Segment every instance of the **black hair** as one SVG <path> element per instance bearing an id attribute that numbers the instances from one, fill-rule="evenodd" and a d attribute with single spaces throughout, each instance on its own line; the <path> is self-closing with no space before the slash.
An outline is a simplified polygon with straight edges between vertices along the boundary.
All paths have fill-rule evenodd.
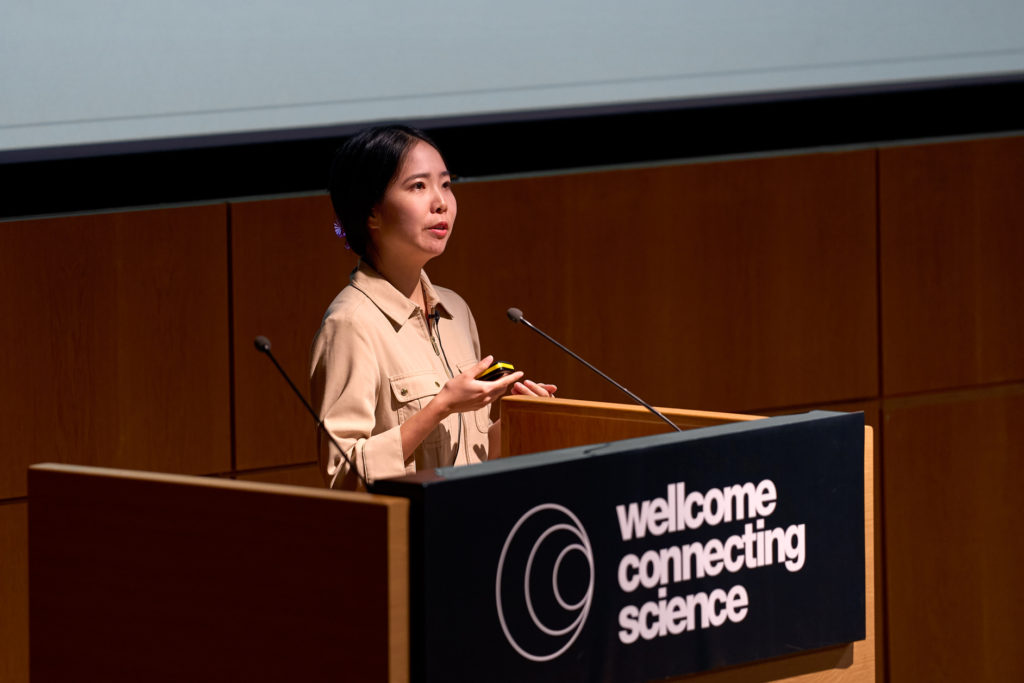
<path id="1" fill-rule="evenodd" d="M 361 257 L 366 257 L 370 244 L 368 220 L 373 208 L 380 202 L 409 149 L 418 141 L 426 142 L 440 152 L 436 145 L 423 131 L 403 125 L 391 125 L 366 129 L 345 142 L 335 155 L 329 178 L 329 191 L 340 232 L 345 238 L 349 247 Z"/>

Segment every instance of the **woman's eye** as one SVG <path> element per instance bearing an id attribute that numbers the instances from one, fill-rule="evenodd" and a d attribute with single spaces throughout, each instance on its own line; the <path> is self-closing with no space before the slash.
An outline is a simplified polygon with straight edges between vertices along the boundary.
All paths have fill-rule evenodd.
<path id="1" fill-rule="evenodd" d="M 420 182 L 417 182 L 412 185 L 412 189 L 425 189 L 426 185 L 422 181 L 418 181 Z"/>

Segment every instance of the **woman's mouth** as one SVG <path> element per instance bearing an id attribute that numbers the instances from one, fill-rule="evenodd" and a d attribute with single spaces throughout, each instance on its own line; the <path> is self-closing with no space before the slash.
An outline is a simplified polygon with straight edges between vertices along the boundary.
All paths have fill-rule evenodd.
<path id="1" fill-rule="evenodd" d="M 441 222 L 429 227 L 427 230 L 436 236 L 441 237 L 446 236 L 449 230 L 449 224 L 445 222 Z"/>

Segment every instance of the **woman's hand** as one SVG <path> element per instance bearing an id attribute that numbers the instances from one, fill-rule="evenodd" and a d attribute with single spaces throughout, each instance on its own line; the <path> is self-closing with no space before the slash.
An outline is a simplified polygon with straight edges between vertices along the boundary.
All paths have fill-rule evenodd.
<path id="1" fill-rule="evenodd" d="M 543 397 L 552 397 L 557 390 L 557 386 L 552 384 L 544 383 L 537 383 L 530 380 L 526 380 L 522 382 L 514 382 L 511 393 L 514 395 L 536 396 Z"/>
<path id="2" fill-rule="evenodd" d="M 401 438 L 404 457 L 408 460 L 422 441 L 444 419 L 453 413 L 474 411 L 495 402 L 508 391 L 512 384 L 522 378 L 523 373 L 518 371 L 494 381 L 480 381 L 475 378 L 493 364 L 493 356 L 487 356 L 471 368 L 446 382 L 437 395 L 421 410 L 401 424 Z"/>
<path id="3" fill-rule="evenodd" d="M 491 404 L 504 395 L 511 386 L 523 377 L 523 372 L 517 371 L 493 381 L 480 381 L 475 378 L 493 364 L 493 356 L 487 356 L 471 368 L 448 381 L 431 403 L 438 402 L 445 416 L 460 412 L 470 412 Z"/>

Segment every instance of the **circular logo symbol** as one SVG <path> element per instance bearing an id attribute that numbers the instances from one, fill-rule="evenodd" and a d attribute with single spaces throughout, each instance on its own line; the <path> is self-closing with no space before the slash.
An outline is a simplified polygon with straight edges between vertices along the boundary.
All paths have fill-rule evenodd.
<path id="1" fill-rule="evenodd" d="M 560 505 L 549 503 L 535 506 L 521 517 L 509 533 L 499 559 L 495 587 L 497 612 L 503 631 L 511 646 L 524 658 L 539 662 L 555 659 L 568 649 L 580 634 L 591 606 L 594 588 L 594 559 L 590 541 L 580 521 L 571 511 Z"/>

